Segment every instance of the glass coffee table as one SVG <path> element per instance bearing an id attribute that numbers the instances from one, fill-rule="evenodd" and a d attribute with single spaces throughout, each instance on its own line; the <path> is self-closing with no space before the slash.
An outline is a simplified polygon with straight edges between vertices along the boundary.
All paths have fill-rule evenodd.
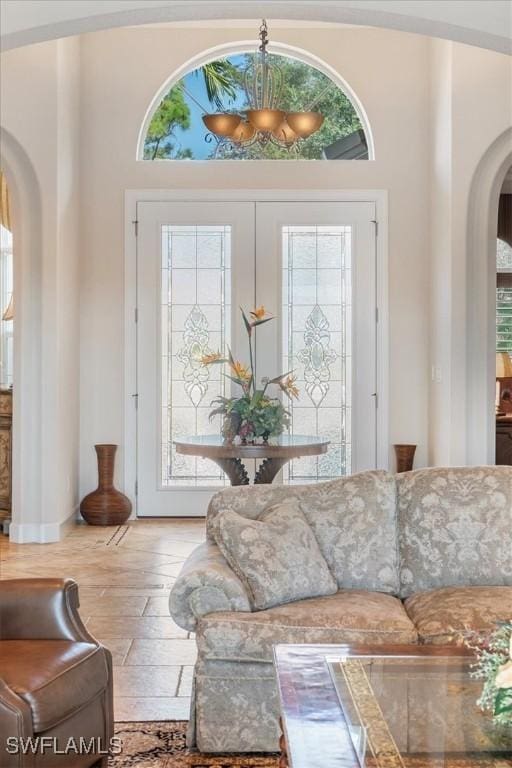
<path id="1" fill-rule="evenodd" d="M 283 645 L 275 647 L 274 653 L 280 701 L 282 731 L 280 768 L 512 768 L 512 730 L 495 726 L 489 713 L 482 712 L 476 705 L 483 684 L 470 676 L 472 655 L 459 648 L 428 646 L 377 646 L 373 647 Z"/>

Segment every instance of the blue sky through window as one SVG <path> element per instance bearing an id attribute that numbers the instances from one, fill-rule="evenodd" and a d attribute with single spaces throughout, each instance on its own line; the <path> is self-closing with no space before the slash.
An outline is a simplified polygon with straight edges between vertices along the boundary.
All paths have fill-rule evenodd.
<path id="1" fill-rule="evenodd" d="M 190 111 L 191 128 L 184 130 L 178 127 L 174 132 L 181 149 L 192 149 L 194 159 L 206 159 L 211 155 L 214 144 L 206 142 L 205 138 L 207 131 L 202 120 L 203 111 L 186 93 L 185 99 Z M 196 70 L 187 74 L 183 79 L 186 90 L 208 111 L 215 112 L 217 108 L 209 102 L 206 90 L 204 79 L 200 70 Z M 241 90 L 234 101 L 224 100 L 224 105 L 227 109 L 231 110 L 243 107 L 245 102 L 245 94 Z M 243 65 L 245 56 L 241 54 L 227 57 L 229 62 L 241 69 Z"/>

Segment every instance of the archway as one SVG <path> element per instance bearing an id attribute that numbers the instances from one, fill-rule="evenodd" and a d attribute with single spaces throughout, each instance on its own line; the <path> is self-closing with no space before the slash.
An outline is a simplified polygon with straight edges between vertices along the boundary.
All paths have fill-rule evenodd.
<path id="1" fill-rule="evenodd" d="M 486 23 L 473 26 L 453 23 L 453 10 L 442 3 L 426 3 L 437 8 L 419 11 L 414 4 L 402 3 L 398 13 L 396 2 L 387 3 L 382 0 L 362 4 L 341 0 L 335 3 L 318 0 L 304 0 L 300 3 L 291 3 L 287 0 L 246 0 L 242 3 L 232 0 L 216 3 L 206 3 L 202 0 L 190 0 L 178 3 L 167 0 L 131 0 L 128 8 L 117 0 L 101 0 L 84 15 L 83 6 L 75 3 L 50 3 L 46 12 L 38 9 L 39 22 L 35 23 L 30 9 L 17 8 L 19 15 L 11 29 L 7 28 L 2 37 L 2 50 L 52 39 L 117 27 L 173 21 L 186 21 L 228 19 L 258 19 L 265 15 L 269 18 L 360 25 L 397 30 L 452 40 L 510 54 L 510 42 L 502 31 L 509 28 L 509 18 L 506 7 L 489 27 L 489 14 L 481 11 Z"/>
<path id="2" fill-rule="evenodd" d="M 1 129 L 0 137 L 1 143 L 0 164 L 5 175 L 9 189 L 13 224 L 14 280 L 14 304 L 16 308 L 16 321 L 14 329 L 13 450 L 12 521 L 10 532 L 11 539 L 16 542 L 39 540 L 41 505 L 41 421 L 42 407 L 41 374 L 41 244 L 42 237 L 41 216 L 41 196 L 36 175 L 28 156 L 14 137 L 6 129 Z"/>
<path id="3" fill-rule="evenodd" d="M 499 195 L 506 174 L 512 163 L 512 127 L 499 136 L 486 151 L 479 163 L 471 184 L 468 209 L 468 229 L 466 311 L 467 326 L 466 345 L 466 372 L 467 390 L 466 413 L 467 437 L 467 462 L 471 464 L 490 464 L 494 462 L 495 452 L 495 359 L 496 337 L 496 292 L 495 288 L 497 219 Z"/>

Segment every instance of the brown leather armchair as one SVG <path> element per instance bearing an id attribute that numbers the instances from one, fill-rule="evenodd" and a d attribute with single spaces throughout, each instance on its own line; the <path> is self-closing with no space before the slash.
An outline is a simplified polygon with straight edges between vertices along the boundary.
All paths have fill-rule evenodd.
<path id="1" fill-rule="evenodd" d="M 111 654 L 88 633 L 78 613 L 79 601 L 77 584 L 70 579 L 18 579 L 0 581 L 0 767 L 5 768 L 85 768 L 96 764 L 106 766 L 108 760 L 101 750 L 107 750 L 113 733 L 113 694 Z"/>

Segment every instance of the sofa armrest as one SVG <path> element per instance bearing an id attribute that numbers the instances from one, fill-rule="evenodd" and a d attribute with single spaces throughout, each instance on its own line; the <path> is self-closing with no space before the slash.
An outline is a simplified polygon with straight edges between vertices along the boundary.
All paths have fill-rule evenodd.
<path id="1" fill-rule="evenodd" d="M 200 617 L 213 612 L 228 611 L 250 612 L 251 608 L 247 592 L 242 582 L 230 567 L 217 546 L 209 541 L 195 549 L 186 561 L 170 594 L 170 612 L 177 625 L 188 631 L 195 631 L 197 622 Z"/>
<path id="2" fill-rule="evenodd" d="M 17 579 L 0 581 L 0 640 L 21 640 L 40 639 L 97 642 L 88 632 L 83 624 L 78 611 L 79 606 L 78 585 L 71 579 L 45 578 L 36 578 L 32 579 Z"/>
<path id="3" fill-rule="evenodd" d="M 5 768 L 18 768 L 22 766 L 35 765 L 35 758 L 30 754 L 23 756 L 19 747 L 21 739 L 26 739 L 33 736 L 32 717 L 30 706 L 9 688 L 0 676 L 0 764 Z"/>

